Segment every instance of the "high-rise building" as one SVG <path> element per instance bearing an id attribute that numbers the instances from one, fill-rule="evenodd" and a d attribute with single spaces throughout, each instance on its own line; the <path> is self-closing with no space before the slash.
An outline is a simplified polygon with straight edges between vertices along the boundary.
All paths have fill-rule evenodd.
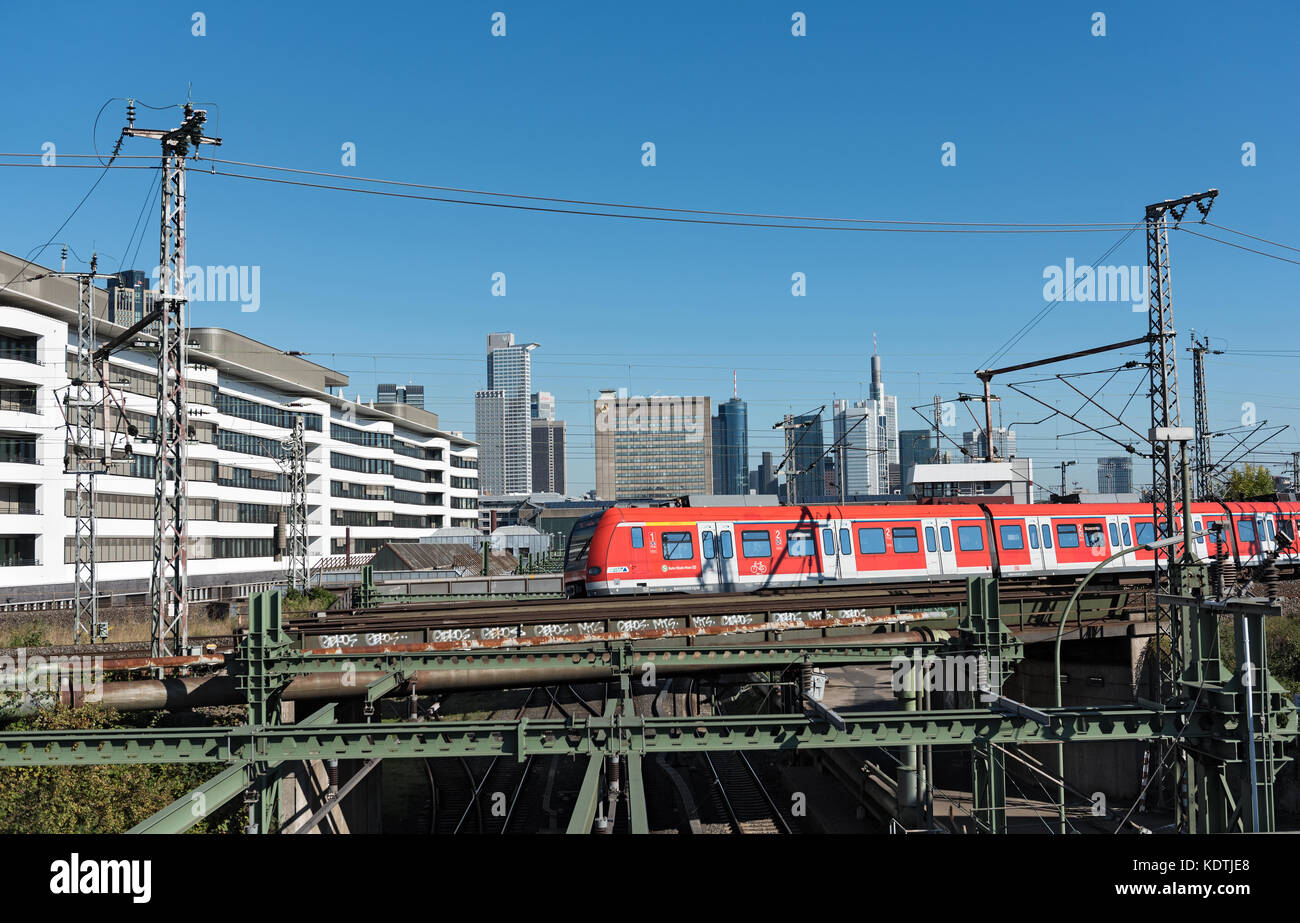
<path id="1" fill-rule="evenodd" d="M 791 415 L 785 428 L 786 450 L 785 455 L 786 487 L 785 502 L 793 504 L 806 503 L 825 496 L 824 433 L 820 414 Z"/>
<path id="2" fill-rule="evenodd" d="M 900 479 L 904 485 L 910 481 L 910 473 L 915 465 L 933 463 L 935 458 L 934 432 L 928 428 L 899 431 L 899 453 Z"/>
<path id="3" fill-rule="evenodd" d="M 531 492 L 532 455 L 531 450 L 531 371 L 530 352 L 539 345 L 534 343 L 515 345 L 513 333 L 489 333 L 487 340 L 487 388 L 475 393 L 476 438 L 480 445 L 480 490 L 485 494 L 526 494 Z"/>
<path id="4" fill-rule="evenodd" d="M 987 460 L 987 439 L 982 431 L 967 431 L 963 433 L 964 460 L 968 462 L 981 462 Z M 1016 431 L 996 425 L 993 429 L 993 443 L 997 459 L 1004 461 L 1016 456 Z"/>
<path id="5" fill-rule="evenodd" d="M 703 396 L 629 396 L 612 390 L 603 390 L 594 404 L 596 496 L 604 500 L 669 498 L 688 494 L 714 494 L 710 398 Z"/>
<path id="6" fill-rule="evenodd" d="M 415 384 L 401 386 L 390 383 L 381 383 L 377 385 L 376 404 L 389 404 L 400 403 L 420 409 L 425 408 L 424 386 Z"/>
<path id="7" fill-rule="evenodd" d="M 1132 458 L 1128 456 L 1097 458 L 1097 484 L 1099 493 L 1132 493 Z"/>
<path id="8" fill-rule="evenodd" d="M 556 402 L 553 393 L 543 391 L 532 393 L 530 400 L 530 415 L 532 420 L 555 420 Z"/>
<path id="9" fill-rule="evenodd" d="M 106 280 L 108 296 L 106 313 L 108 321 L 124 326 L 130 326 L 139 321 L 153 309 L 154 294 L 150 289 L 148 275 L 140 270 L 126 270 L 117 273 Z M 148 330 L 152 332 L 152 324 Z"/>
<path id="10" fill-rule="evenodd" d="M 901 488 L 899 442 L 896 396 L 886 394 L 884 390 L 881 358 L 878 353 L 876 339 L 873 333 L 873 354 L 871 360 L 871 399 L 875 404 L 875 411 L 880 432 L 879 446 L 885 450 L 878 454 L 881 493 L 896 492 Z"/>
<path id="11" fill-rule="evenodd" d="M 543 418 L 531 420 L 532 492 L 566 493 L 566 446 L 566 426 L 564 421 Z"/>
<path id="12" fill-rule="evenodd" d="M 714 491 L 719 494 L 745 494 L 747 486 L 748 465 L 747 404 L 734 397 L 718 406 L 718 413 L 712 418 L 713 468 Z"/>
<path id="13" fill-rule="evenodd" d="M 881 460 L 883 455 L 882 430 L 874 399 L 867 401 L 858 401 L 851 404 L 845 400 L 834 400 L 834 438 L 837 448 L 832 454 L 842 459 L 841 476 L 845 496 L 878 494 L 888 492 L 881 486 L 888 481 L 881 478 Z"/>

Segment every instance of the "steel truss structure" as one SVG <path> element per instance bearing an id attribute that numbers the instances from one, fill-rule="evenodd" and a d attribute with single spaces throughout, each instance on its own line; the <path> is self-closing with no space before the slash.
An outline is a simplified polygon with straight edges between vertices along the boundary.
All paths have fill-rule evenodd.
<path id="1" fill-rule="evenodd" d="M 279 593 L 258 594 L 251 603 L 249 630 L 231 670 L 249 705 L 249 722 L 241 727 L 164 728 L 88 731 L 25 731 L 0 733 L 0 765 L 19 766 L 148 763 L 227 763 L 229 767 L 193 793 L 137 826 L 134 832 L 180 832 L 196 823 L 193 794 L 202 794 L 208 812 L 242 795 L 248 807 L 250 833 L 274 829 L 277 781 L 286 764 L 314 760 L 497 756 L 516 759 L 564 755 L 588 761 L 569 831 L 589 832 L 602 776 L 611 759 L 626 761 L 632 831 L 646 830 L 642 759 L 651 754 L 735 750 L 812 750 L 875 746 L 971 746 L 976 828 L 993 834 L 1006 831 L 1006 744 L 1163 739 L 1189 753 L 1193 832 L 1272 829 L 1272 780 L 1285 761 L 1281 748 L 1297 736 L 1295 708 L 1263 664 L 1263 616 L 1279 611 L 1275 603 L 1169 598 L 1167 604 L 1191 607 L 1195 615 L 1184 620 L 1191 654 L 1180 694 L 1168 703 L 1086 708 L 1029 708 L 1000 695 L 1000 681 L 1024 652 L 999 619 L 997 580 L 971 578 L 967 614 L 953 635 L 917 644 L 890 642 L 888 632 L 867 645 L 810 639 L 727 646 L 705 652 L 686 644 L 640 647 L 627 642 L 569 646 L 550 652 L 556 664 L 582 665 L 618 677 L 618 690 L 598 717 L 472 721 L 337 723 L 333 703 L 294 725 L 280 724 L 280 695 L 296 676 L 352 674 L 369 704 L 429 671 L 453 674 L 500 667 L 507 660 L 544 669 L 536 651 L 381 653 L 297 651 L 281 623 Z M 661 717 L 638 716 L 631 707 L 632 692 L 647 663 L 666 673 L 689 669 L 717 673 L 856 663 L 883 663 L 920 654 L 962 654 L 998 668 L 980 672 L 981 693 L 967 695 L 965 707 L 925 710 L 914 700 L 899 711 L 834 712 L 810 707 L 796 713 Z M 1239 662 L 1255 657 L 1254 673 L 1230 674 L 1218 660 L 1216 620 L 1225 611 L 1237 619 Z"/>
<path id="2" fill-rule="evenodd" d="M 220 140 L 202 135 L 207 113 L 185 104 L 182 125 L 171 130 L 135 129 L 133 104 L 128 106 L 128 124 L 122 136 L 160 140 L 162 149 L 160 268 L 161 277 L 157 303 L 161 313 L 158 340 L 156 455 L 151 593 L 152 616 L 151 649 L 155 657 L 183 653 L 188 642 L 187 543 L 187 438 L 189 426 L 186 387 L 186 362 L 188 345 L 185 253 L 186 243 L 186 158 L 204 144 L 220 145 Z"/>

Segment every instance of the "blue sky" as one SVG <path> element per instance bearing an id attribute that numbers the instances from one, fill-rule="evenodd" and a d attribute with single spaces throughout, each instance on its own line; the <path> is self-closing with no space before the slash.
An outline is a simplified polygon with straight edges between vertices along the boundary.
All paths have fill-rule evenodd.
<path id="1" fill-rule="evenodd" d="M 1297 10 L 1294 4 L 1120 3 L 889 4 L 863 3 L 422 3 L 379 13 L 373 4 L 202 3 L 207 35 L 192 36 L 193 4 L 135 3 L 129 13 L 87 3 L 9 8 L 0 75 L 16 103 L 0 123 L 0 150 L 37 153 L 51 140 L 62 155 L 110 149 L 123 122 L 123 102 L 110 102 L 91 141 L 94 118 L 108 97 L 133 97 L 148 104 L 209 103 L 221 158 L 398 180 L 578 199 L 761 213 L 987 222 L 1140 222 L 1146 202 L 1219 187 L 1211 221 L 1297 247 Z M 483 386 L 485 334 L 502 329 L 534 342 L 534 387 L 555 392 L 570 431 L 571 492 L 592 488 L 592 399 L 600 388 L 630 386 L 634 393 L 730 395 L 732 368 L 750 405 L 751 465 L 781 442 L 770 423 L 841 397 L 865 396 L 872 332 L 879 334 L 888 391 L 899 395 L 901 428 L 925 425 L 907 406 L 979 389 L 972 373 L 1042 306 L 1045 266 L 1092 263 L 1121 233 L 980 235 L 867 233 L 720 227 L 538 213 L 346 194 L 200 174 L 190 176 L 190 264 L 260 266 L 261 310 L 247 314 L 228 302 L 195 305 L 193 324 L 227 326 L 349 373 L 349 392 L 372 396 L 377 381 L 422 382 L 445 428 L 473 432 L 473 389 Z M 1237 427 L 1249 401 L 1258 420 L 1300 425 L 1294 381 L 1296 266 L 1178 233 L 1172 237 L 1176 327 L 1209 333 L 1228 354 L 1209 359 L 1212 427 Z M 94 180 L 97 170 L 4 169 L 0 249 L 21 254 L 46 241 Z M 149 191 L 150 171 L 112 170 L 60 236 L 83 256 L 96 247 L 115 270 Z M 1142 335 L 1146 320 L 1124 303 L 1062 303 L 1003 359 L 1011 363 Z M 1009 392 L 1002 410 L 1043 483 L 1057 483 L 1049 464 L 1078 458 L 1070 478 L 1094 489 L 1094 460 L 1114 447 L 1061 418 L 1029 427 L 1044 414 Z M 139 269 L 156 264 L 156 200 L 148 199 Z M 1109 407 L 1122 407 L 1139 380 L 1129 371 L 1102 391 Z M 1146 257 L 1140 229 L 1107 262 L 1139 266 Z M 139 126 L 170 127 L 178 114 L 140 109 Z M 1275 454 L 1300 448 L 1294 428 L 1268 444 Z M 1181 361 L 1186 422 L 1191 422 L 1191 365 Z M 1144 388 L 1125 417 L 1145 432 Z M 792 11 L 807 13 L 807 36 L 791 36 Z M 1118 364 L 1125 356 L 1061 368 L 1085 371 Z M 506 273 L 507 296 L 491 296 L 492 273 Z M 506 13 L 506 37 L 490 35 L 494 11 Z M 940 165 L 943 143 L 956 144 L 957 166 Z M 807 295 L 791 296 L 793 272 L 806 274 Z M 656 144 L 657 165 L 642 166 L 642 142 Z M 343 143 L 356 144 L 356 166 L 340 165 Z M 1106 13 L 1106 36 L 1091 35 L 1096 9 Z M 152 143 L 130 141 L 123 153 L 153 154 Z M 1257 166 L 1242 165 L 1243 143 L 1256 145 Z M 1048 401 L 1070 393 L 1060 386 L 1041 386 Z"/>

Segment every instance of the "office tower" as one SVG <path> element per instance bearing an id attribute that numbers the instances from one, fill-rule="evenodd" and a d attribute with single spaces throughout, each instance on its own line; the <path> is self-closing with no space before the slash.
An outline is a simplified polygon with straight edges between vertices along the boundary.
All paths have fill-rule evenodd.
<path id="1" fill-rule="evenodd" d="M 718 406 L 718 413 L 713 418 L 713 471 L 714 491 L 719 494 L 742 494 L 746 492 L 748 465 L 747 404 L 734 396 L 732 399 Z"/>
<path id="2" fill-rule="evenodd" d="M 1097 485 L 1099 493 L 1132 493 L 1132 458 L 1128 456 L 1097 458 Z"/>
<path id="3" fill-rule="evenodd" d="M 564 421 L 543 418 L 530 420 L 532 464 L 531 476 L 532 482 L 532 492 L 566 493 L 565 453 L 566 425 Z"/>
<path id="4" fill-rule="evenodd" d="M 499 494 L 526 494 L 531 492 L 532 455 L 531 450 L 531 370 L 530 353 L 539 345 L 534 343 L 515 345 L 513 333 L 491 333 L 487 339 L 487 388 L 476 393 L 476 436 L 480 446 L 480 488 L 483 493 Z"/>
<path id="5" fill-rule="evenodd" d="M 690 494 L 714 493 L 710 398 L 703 396 L 626 396 L 612 390 L 603 390 L 594 404 L 596 488 L 597 496 L 604 500 L 669 498 Z"/>
<path id="6" fill-rule="evenodd" d="M 532 393 L 530 400 L 530 415 L 532 420 L 555 420 L 556 404 L 554 394 L 543 391 Z"/>

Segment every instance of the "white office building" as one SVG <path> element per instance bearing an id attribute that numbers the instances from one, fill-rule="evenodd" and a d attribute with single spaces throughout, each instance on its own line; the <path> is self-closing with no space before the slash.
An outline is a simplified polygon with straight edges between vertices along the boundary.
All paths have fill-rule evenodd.
<path id="1" fill-rule="evenodd" d="M 487 387 L 475 395 L 476 435 L 480 448 L 482 493 L 495 495 L 531 492 L 531 351 L 539 345 L 534 343 L 515 345 L 513 333 L 491 333 L 487 339 Z"/>
<path id="2" fill-rule="evenodd" d="M 194 599 L 241 594 L 222 589 L 282 579 L 288 561 L 284 557 L 288 479 L 279 459 L 297 417 L 303 418 L 306 445 L 309 552 L 312 561 L 334 554 L 371 552 L 390 540 L 416 541 L 441 527 L 476 524 L 478 487 L 475 443 L 439 429 L 437 415 L 407 404 L 362 404 L 343 397 L 348 376 L 219 327 L 189 330 L 188 396 L 192 433 L 188 441 L 189 588 Z M 73 575 L 75 477 L 64 472 L 70 436 L 63 411 L 76 351 L 77 286 L 71 279 L 48 278 L 12 284 L 0 294 L 0 604 L 70 597 Z M 108 360 L 108 412 L 96 412 L 98 457 L 110 442 L 113 464 L 95 479 L 97 579 L 103 595 L 147 593 L 152 552 L 157 359 L 143 334 Z M 96 290 L 96 343 L 103 343 L 126 329 L 106 319 L 107 294 Z M 45 270 L 0 252 L 0 278 L 35 275 Z"/>

